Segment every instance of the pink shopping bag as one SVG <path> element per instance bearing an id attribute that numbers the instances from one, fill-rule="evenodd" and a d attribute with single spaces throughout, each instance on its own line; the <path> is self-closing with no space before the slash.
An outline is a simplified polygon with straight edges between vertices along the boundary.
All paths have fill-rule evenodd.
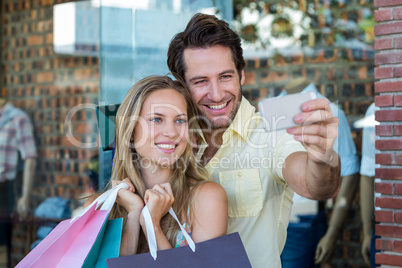
<path id="1" fill-rule="evenodd" d="M 122 183 L 106 192 L 96 200 L 79 215 L 76 218 L 63 221 L 57 225 L 55 229 L 38 244 L 16 267 L 30 267 L 34 268 L 59 267 L 81 267 L 86 259 L 94 244 L 97 239 L 99 234 L 105 234 L 101 231 L 107 222 L 108 215 L 115 201 L 117 195 L 117 191 L 122 188 L 128 188 L 128 185 Z M 95 210 L 99 203 L 103 203 L 101 210 Z"/>

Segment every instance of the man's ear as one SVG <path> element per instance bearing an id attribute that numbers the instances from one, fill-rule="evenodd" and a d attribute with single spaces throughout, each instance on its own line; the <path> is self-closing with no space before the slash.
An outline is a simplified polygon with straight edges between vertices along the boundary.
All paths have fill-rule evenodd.
<path id="1" fill-rule="evenodd" d="M 241 72 L 241 76 L 240 85 L 243 85 L 245 81 L 245 77 L 244 68 Z"/>

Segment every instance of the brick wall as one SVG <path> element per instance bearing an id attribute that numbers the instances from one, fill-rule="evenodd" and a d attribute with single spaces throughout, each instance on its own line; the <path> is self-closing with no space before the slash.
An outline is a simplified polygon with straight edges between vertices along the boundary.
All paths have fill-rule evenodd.
<path id="1" fill-rule="evenodd" d="M 58 196 L 75 200 L 84 192 L 89 183 L 87 169 L 90 157 L 97 153 L 97 148 L 91 149 L 81 149 L 71 144 L 65 136 L 64 121 L 69 110 L 76 105 L 84 103 L 97 103 L 99 88 L 99 59 L 94 57 L 78 57 L 55 54 L 53 50 L 53 5 L 69 1 L 51 0 L 1 0 L 1 20 L 0 88 L 8 91 L 9 101 L 18 107 L 26 111 L 33 123 L 39 155 L 37 169 L 32 196 L 32 209 L 47 197 Z M 92 110 L 83 110 L 76 113 L 70 125 L 76 139 L 81 141 L 92 142 L 97 140 L 96 113 Z M 13 250 L 13 266 L 27 253 L 27 230 L 31 227 L 22 223 L 14 225 Z M 75 208 L 77 204 L 74 200 L 70 208 Z"/>
<path id="2" fill-rule="evenodd" d="M 401 137 L 402 133 L 402 94 L 402 66 L 402 40 L 401 36 L 402 30 L 402 0 L 374 0 L 375 19 L 378 23 L 375 27 L 376 38 L 375 45 L 377 52 L 375 56 L 375 78 L 379 80 L 375 84 L 375 104 L 381 109 L 376 112 L 375 116 L 380 125 L 376 127 L 377 139 L 375 145 L 379 151 L 376 155 L 376 163 L 380 165 L 376 170 L 375 177 L 382 180 L 375 184 L 375 191 L 382 195 L 376 199 L 376 205 L 382 209 L 376 213 L 377 224 L 375 228 L 376 235 L 381 236 L 376 242 L 376 248 L 382 252 L 376 254 L 376 263 L 384 266 L 388 265 L 402 267 L 402 194 L 402 141 Z"/>

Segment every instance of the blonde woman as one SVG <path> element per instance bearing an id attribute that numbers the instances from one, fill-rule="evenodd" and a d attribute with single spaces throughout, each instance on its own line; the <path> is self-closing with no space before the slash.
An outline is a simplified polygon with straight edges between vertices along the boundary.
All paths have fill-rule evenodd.
<path id="1" fill-rule="evenodd" d="M 195 128 L 195 109 L 188 92 L 181 83 L 174 81 L 166 76 L 151 76 L 141 80 L 130 89 L 123 101 L 118 111 L 116 121 L 116 147 L 112 177 L 111 186 L 115 186 L 124 181 L 130 186 L 128 190 L 123 189 L 119 191 L 115 206 L 110 214 L 112 218 L 124 217 L 124 222 L 120 255 L 124 256 L 148 251 L 145 226 L 141 213 L 145 203 L 148 207 L 154 226 L 158 250 L 187 245 L 176 222 L 167 212 L 171 206 L 194 241 L 199 242 L 225 235 L 227 230 L 228 204 L 225 190 L 218 184 L 207 180 L 207 173 L 203 166 L 195 161 L 192 149 L 193 131 L 188 131 Z M 85 205 L 91 204 L 89 199 Z"/>

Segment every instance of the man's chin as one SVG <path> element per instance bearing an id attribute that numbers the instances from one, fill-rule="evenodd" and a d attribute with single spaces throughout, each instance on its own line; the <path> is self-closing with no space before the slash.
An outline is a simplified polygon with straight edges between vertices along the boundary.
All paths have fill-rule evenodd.
<path id="1" fill-rule="evenodd" d="M 212 122 L 211 125 L 211 129 L 217 130 L 218 129 L 223 129 L 223 128 L 225 129 L 229 127 L 230 126 L 230 122 L 226 121 L 227 122 L 218 121 L 220 122 Z"/>

